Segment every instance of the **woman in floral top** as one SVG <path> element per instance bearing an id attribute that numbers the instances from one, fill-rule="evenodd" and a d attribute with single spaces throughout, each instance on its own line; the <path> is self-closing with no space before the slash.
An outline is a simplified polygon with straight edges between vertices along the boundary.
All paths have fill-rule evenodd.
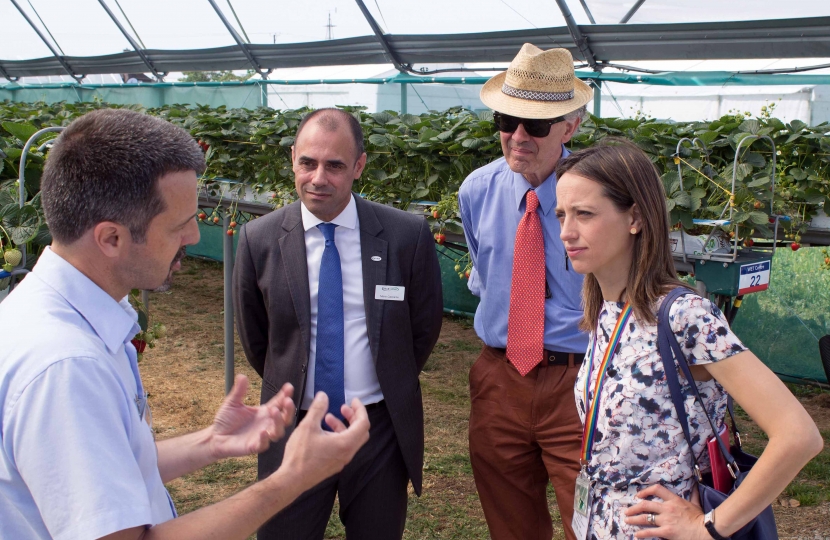
<path id="1" fill-rule="evenodd" d="M 721 311 L 708 300 L 692 294 L 680 297 L 669 309 L 670 325 L 688 360 L 709 413 L 714 418 L 724 418 L 727 390 L 769 436 L 768 447 L 740 487 L 705 520 L 713 522 L 707 527 L 697 497 L 692 458 L 671 399 L 657 345 L 657 311 L 666 293 L 683 283 L 677 279 L 668 241 L 669 226 L 662 183 L 649 158 L 635 146 L 621 142 L 578 151 L 562 161 L 557 169 L 557 213 L 561 226 L 561 236 L 574 269 L 585 275 L 583 329 L 591 333 L 591 343 L 575 386 L 577 410 L 585 423 L 594 403 L 599 367 L 616 335 L 617 345 L 607 362 L 603 384 L 599 389 L 592 444 L 587 448 L 584 474 L 590 495 L 586 531 L 588 539 L 627 538 L 711 539 L 732 535 L 769 505 L 822 446 L 822 439 L 808 414 L 776 376 L 733 335 Z M 705 443 L 713 434 L 705 415 L 691 393 L 684 393 L 694 452 L 702 469 L 709 468 Z M 625 305 L 632 307 L 630 317 L 614 332 Z"/>

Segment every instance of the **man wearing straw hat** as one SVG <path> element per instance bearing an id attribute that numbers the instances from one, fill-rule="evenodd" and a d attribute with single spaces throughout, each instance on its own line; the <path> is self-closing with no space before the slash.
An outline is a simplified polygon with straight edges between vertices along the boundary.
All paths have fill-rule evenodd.
<path id="1" fill-rule="evenodd" d="M 548 481 L 553 485 L 566 538 L 575 538 L 571 527 L 575 482 L 579 469 L 581 425 L 574 403 L 574 382 L 588 344 L 588 336 L 580 331 L 582 277 L 569 267 L 554 209 L 556 202 L 554 168 L 570 152 L 563 146 L 575 134 L 593 92 L 575 77 L 571 54 L 565 49 L 542 50 L 526 43 L 505 72 L 491 78 L 481 90 L 481 100 L 494 110 L 494 122 L 499 131 L 504 157 L 471 173 L 459 190 L 459 207 L 473 265 L 468 288 L 482 299 L 475 315 L 475 330 L 485 345 L 470 373 L 471 408 L 469 442 L 473 472 L 492 539 L 550 540 L 553 533 L 546 493 Z"/>

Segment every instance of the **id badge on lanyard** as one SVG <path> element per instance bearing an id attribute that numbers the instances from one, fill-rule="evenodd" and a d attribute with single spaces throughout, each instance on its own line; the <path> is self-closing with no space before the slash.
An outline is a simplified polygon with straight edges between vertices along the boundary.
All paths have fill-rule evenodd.
<path id="1" fill-rule="evenodd" d="M 592 496 L 591 481 L 584 466 L 577 477 L 575 488 L 574 509 L 572 524 L 572 528 L 577 539 L 582 540 L 586 539 L 588 533 L 590 518 L 590 512 L 592 501 Z"/>
<path id="2" fill-rule="evenodd" d="M 600 393 L 607 373 L 607 367 L 613 356 L 632 310 L 630 304 L 626 303 L 619 317 L 614 330 L 610 337 L 606 351 L 598 371 L 591 406 L 588 408 L 588 392 L 593 366 L 596 338 L 594 338 L 588 363 L 589 368 L 586 374 L 586 381 L 584 391 L 584 401 L 586 408 L 586 413 L 583 431 L 583 439 L 580 459 L 582 467 L 575 484 L 574 511 L 572 521 L 572 526 L 577 540 L 585 540 L 588 534 L 590 523 L 592 499 L 592 480 L 586 468 L 590 462 L 592 448 L 599 412 Z"/>

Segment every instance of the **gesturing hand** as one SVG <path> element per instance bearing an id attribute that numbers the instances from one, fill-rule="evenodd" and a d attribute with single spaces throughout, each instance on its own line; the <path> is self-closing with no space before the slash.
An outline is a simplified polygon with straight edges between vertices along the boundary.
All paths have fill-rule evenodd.
<path id="1" fill-rule="evenodd" d="M 280 470 L 294 477 L 296 482 L 308 489 L 342 470 L 351 460 L 359 449 L 368 441 L 370 424 L 367 411 L 357 398 L 353 399 L 351 405 L 341 405 L 341 413 L 349 424 L 348 428 L 335 416 L 328 413 L 328 398 L 325 393 L 319 392 L 315 397 L 305 417 L 293 432 L 286 445 L 285 455 Z M 323 419 L 333 432 L 324 431 L 321 427 Z"/>
<path id="2" fill-rule="evenodd" d="M 291 422 L 295 409 L 291 398 L 293 394 L 293 385 L 286 383 L 274 397 L 265 404 L 257 407 L 246 406 L 243 402 L 249 386 L 247 376 L 237 375 L 234 385 L 217 412 L 211 427 L 210 447 L 212 456 L 217 459 L 247 455 L 264 451 L 271 441 L 279 440 L 285 434 L 285 426 Z"/>
<path id="3" fill-rule="evenodd" d="M 644 499 L 651 497 L 659 497 L 663 502 L 643 500 L 625 510 L 626 523 L 643 527 L 634 535 L 638 538 L 646 538 L 657 537 L 672 540 L 712 540 L 703 523 L 703 513 L 699 503 L 696 490 L 693 491 L 693 502 L 686 501 L 660 484 L 650 486 L 638 493 L 637 498 Z"/>

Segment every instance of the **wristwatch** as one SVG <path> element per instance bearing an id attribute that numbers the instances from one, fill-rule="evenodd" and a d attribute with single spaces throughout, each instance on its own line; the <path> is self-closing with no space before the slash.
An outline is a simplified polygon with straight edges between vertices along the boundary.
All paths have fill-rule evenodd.
<path id="1" fill-rule="evenodd" d="M 704 515 L 704 525 L 711 537 L 715 540 L 730 540 L 730 537 L 725 537 L 718 533 L 715 527 L 715 521 L 714 510 L 713 510 Z"/>

